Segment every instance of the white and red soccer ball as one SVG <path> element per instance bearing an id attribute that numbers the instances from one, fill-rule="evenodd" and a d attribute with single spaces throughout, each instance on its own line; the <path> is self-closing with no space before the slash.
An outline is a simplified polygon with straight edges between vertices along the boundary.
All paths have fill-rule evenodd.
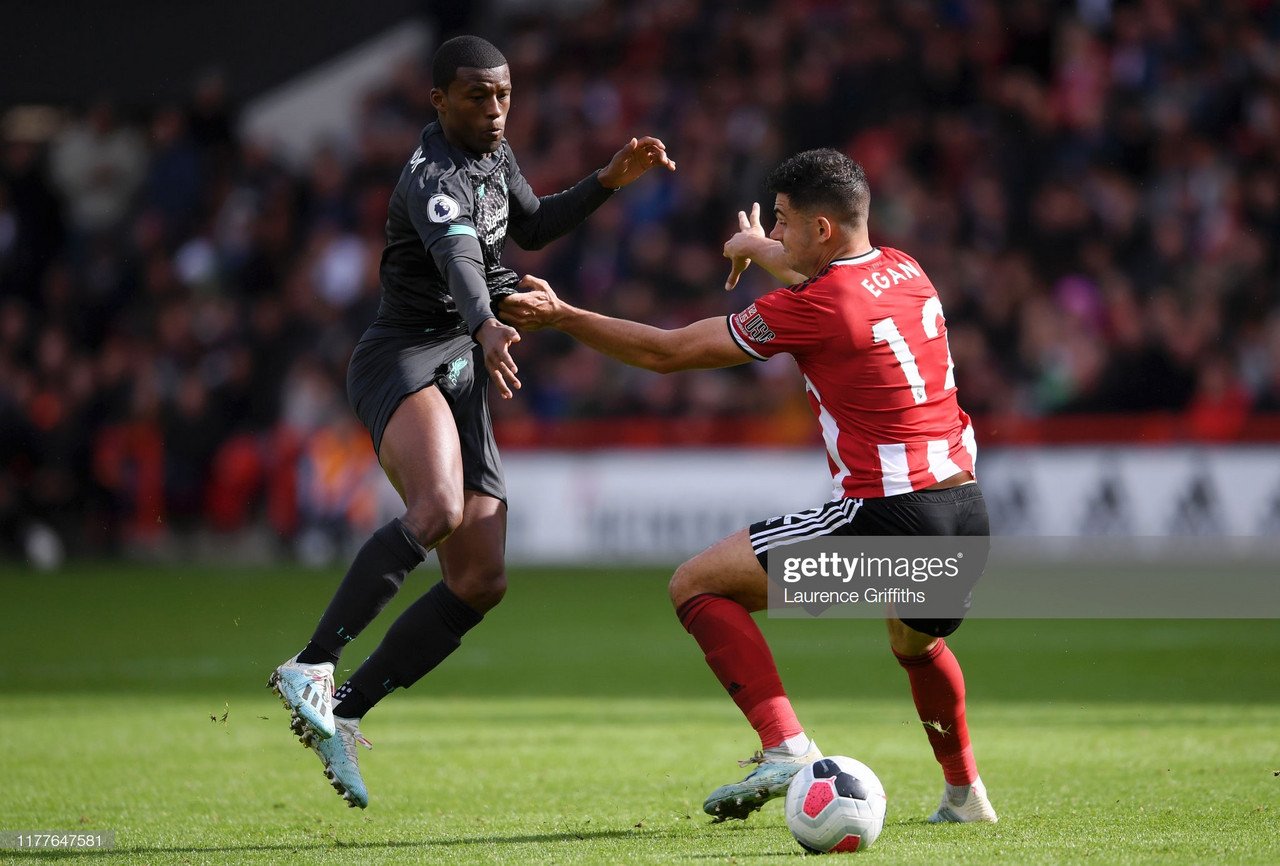
<path id="1" fill-rule="evenodd" d="M 792 778 L 786 795 L 785 812 L 788 826 L 801 846 L 813 853 L 851 852 L 864 850 L 874 843 L 882 829 L 886 812 L 886 796 L 882 784 L 871 769 L 857 760 L 844 756 L 833 756 L 820 759 L 805 767 Z"/>

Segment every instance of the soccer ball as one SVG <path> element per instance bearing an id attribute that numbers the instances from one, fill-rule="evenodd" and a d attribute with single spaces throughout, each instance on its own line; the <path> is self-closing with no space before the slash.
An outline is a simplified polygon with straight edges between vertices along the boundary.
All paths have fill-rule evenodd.
<path id="1" fill-rule="evenodd" d="M 861 762 L 846 756 L 832 756 L 815 761 L 796 774 L 789 784 L 785 805 L 787 824 L 800 845 L 812 853 L 850 852 L 864 850 L 874 843 L 883 826 L 886 810 L 886 797 L 883 786 L 872 770 Z"/>

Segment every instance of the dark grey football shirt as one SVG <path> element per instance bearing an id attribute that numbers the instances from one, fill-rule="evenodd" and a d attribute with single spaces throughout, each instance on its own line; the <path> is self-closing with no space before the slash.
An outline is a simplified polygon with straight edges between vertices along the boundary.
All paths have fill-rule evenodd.
<path id="1" fill-rule="evenodd" d="M 382 300 L 377 315 L 378 323 L 445 335 L 464 332 L 471 334 L 491 315 L 491 300 L 515 291 L 518 275 L 501 265 L 501 257 L 508 234 L 524 249 L 537 249 L 576 226 L 612 194 L 600 184 L 594 172 L 565 192 L 539 198 L 531 191 L 506 140 L 494 154 L 476 155 L 448 143 L 437 121 L 424 128 L 419 145 L 407 163 L 391 197 L 386 228 L 387 242 L 381 261 Z"/>

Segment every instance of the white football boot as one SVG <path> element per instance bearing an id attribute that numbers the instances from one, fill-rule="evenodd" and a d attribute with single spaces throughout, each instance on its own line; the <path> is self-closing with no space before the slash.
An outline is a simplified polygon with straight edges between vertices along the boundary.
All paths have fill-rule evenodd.
<path id="1" fill-rule="evenodd" d="M 373 745 L 359 733 L 359 719 L 338 717 L 335 721 L 335 735 L 327 739 L 322 739 L 309 730 L 304 733 L 303 742 L 319 756 L 324 766 L 325 775 L 332 786 L 352 808 L 366 808 L 369 802 L 368 793 L 358 766 L 357 744 L 371 750 Z"/>
<path id="2" fill-rule="evenodd" d="M 970 786 L 945 787 L 938 810 L 926 819 L 930 823 L 969 823 L 980 822 L 997 823 L 998 817 L 988 798 L 985 787 L 980 778 L 976 778 Z"/>
<path id="3" fill-rule="evenodd" d="M 334 677 L 334 665 L 328 662 L 312 665 L 299 663 L 296 656 L 279 665 L 270 676 L 268 685 L 291 713 L 292 718 L 291 727 L 301 740 L 308 729 L 323 740 L 334 736 L 335 726 L 333 711 Z"/>
<path id="4" fill-rule="evenodd" d="M 741 781 L 721 786 L 708 795 L 703 806 L 705 812 L 715 818 L 716 823 L 731 819 L 746 819 L 768 801 L 785 795 L 791 779 L 805 766 L 824 757 L 814 742 L 810 740 L 810 749 L 803 756 L 793 756 L 784 746 L 758 752 L 750 758 L 737 763 L 744 768 L 752 764 L 758 765 Z"/>

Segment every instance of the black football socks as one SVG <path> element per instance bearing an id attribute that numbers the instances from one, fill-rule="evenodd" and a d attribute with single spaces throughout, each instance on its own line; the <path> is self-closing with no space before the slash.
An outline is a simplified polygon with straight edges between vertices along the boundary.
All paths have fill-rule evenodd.
<path id="1" fill-rule="evenodd" d="M 344 718 L 362 718 L 376 702 L 358 690 L 348 681 L 334 692 L 335 710 L 341 708 L 342 713 L 334 713 Z"/>
<path id="2" fill-rule="evenodd" d="M 358 551 L 332 600 L 323 614 L 310 642 L 297 658 L 303 664 L 336 663 L 345 645 L 356 637 L 381 611 L 400 589 L 408 572 L 423 561 L 426 551 L 398 518 L 377 530 Z"/>
<path id="3" fill-rule="evenodd" d="M 334 708 L 334 715 L 345 718 L 360 717 L 382 698 L 397 688 L 411 686 L 433 669 L 460 646 L 462 636 L 482 620 L 483 616 L 460 599 L 441 581 L 404 611 L 392 625 L 381 643 L 334 696 L 339 699 Z"/>

